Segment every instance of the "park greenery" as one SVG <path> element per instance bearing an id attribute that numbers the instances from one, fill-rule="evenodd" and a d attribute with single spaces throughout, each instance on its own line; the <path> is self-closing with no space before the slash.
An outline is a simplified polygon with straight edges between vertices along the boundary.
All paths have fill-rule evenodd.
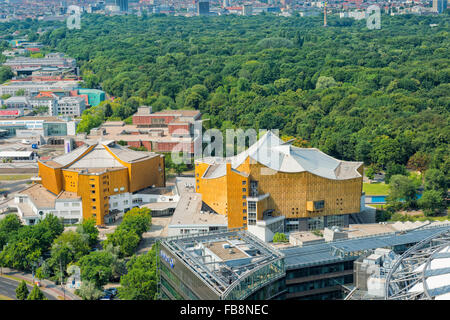
<path id="1" fill-rule="evenodd" d="M 156 256 L 158 255 L 157 246 L 153 246 L 151 250 L 144 254 L 138 256 L 134 255 L 127 263 L 127 274 L 123 275 L 120 280 L 119 294 L 119 298 L 123 300 L 152 300 L 156 299 L 157 277 L 156 264 Z"/>
<path id="2" fill-rule="evenodd" d="M 322 28 L 322 17 L 298 17 L 282 18 L 269 14 L 247 17 L 226 16 L 214 17 L 169 17 L 162 15 L 133 15 L 109 17 L 90 13 L 82 16 L 82 29 L 68 30 L 62 22 L 41 22 L 30 20 L 20 25 L 16 22 L 0 23 L 0 33 L 5 35 L 17 30 L 23 35 L 35 37 L 46 45 L 45 50 L 64 52 L 78 60 L 86 87 L 103 89 L 114 98 L 84 112 L 78 130 L 85 133 L 107 120 L 124 120 L 128 123 L 139 105 L 151 105 L 155 111 L 168 108 L 201 110 L 207 128 L 279 129 L 282 135 L 291 136 L 338 159 L 363 161 L 375 171 L 390 169 L 393 176 L 403 165 L 421 171 L 435 167 L 448 175 L 450 163 L 448 152 L 450 72 L 449 63 L 449 15 L 429 16 L 404 15 L 398 16 L 382 15 L 382 30 L 367 30 L 364 20 L 340 19 L 335 16 L 329 17 L 329 28 Z M 46 28 L 46 32 L 36 35 L 37 28 Z"/>
<path id="3" fill-rule="evenodd" d="M 113 233 L 108 235 L 107 239 L 101 243 L 103 250 L 97 250 L 99 233 L 94 220 L 85 220 L 73 230 L 65 230 L 61 220 L 50 214 L 34 226 L 24 226 L 16 214 L 8 214 L 0 222 L 0 252 L 0 266 L 28 272 L 35 272 L 36 279 L 49 279 L 58 284 L 69 276 L 70 267 L 79 266 L 82 283 L 82 287 L 76 292 L 83 298 L 88 300 L 97 299 L 103 295 L 102 287 L 109 282 L 124 282 L 121 297 L 137 297 L 135 299 L 154 298 L 156 290 L 155 248 L 151 253 L 139 257 L 134 255 L 144 232 L 150 228 L 151 222 L 150 210 L 146 208 L 134 208 L 123 215 L 123 220 Z M 17 295 L 24 299 L 41 299 L 40 293 L 33 289 L 30 294 L 26 293 L 27 288 L 20 284 L 17 289 Z M 138 277 L 143 281 L 134 288 L 131 280 Z M 121 280 L 124 275 L 128 276 Z"/>
<path id="4" fill-rule="evenodd" d="M 368 30 L 363 21 L 330 17 L 329 28 L 323 28 L 321 17 L 298 17 L 282 18 L 270 15 L 243 17 L 226 16 L 212 17 L 120 16 L 85 15 L 82 19 L 82 30 L 68 30 L 62 25 L 55 24 L 53 29 L 40 35 L 39 40 L 55 51 L 62 51 L 77 59 L 80 65 L 85 86 L 103 89 L 116 99 L 87 110 L 83 115 L 78 131 L 86 132 L 108 119 L 129 120 L 139 105 L 152 105 L 155 111 L 168 108 L 199 109 L 202 113 L 206 126 L 222 129 L 232 128 L 279 129 L 283 135 L 292 136 L 339 159 L 362 161 L 384 171 L 391 164 L 440 169 L 448 175 L 450 161 L 448 157 L 450 72 L 448 50 L 450 42 L 448 34 L 449 16 L 383 16 L 382 30 Z M 27 33 L 37 28 L 31 21 Z"/>
<path id="5" fill-rule="evenodd" d="M 119 247 L 119 255 L 122 257 L 127 257 L 132 255 L 136 250 L 140 242 L 143 233 L 150 229 L 151 221 L 150 209 L 146 208 L 134 208 L 124 214 L 122 222 L 113 233 L 107 235 L 107 239 L 103 243 L 104 246 L 111 245 L 115 247 Z"/>
<path id="6" fill-rule="evenodd" d="M 413 173 L 398 174 L 394 175 L 390 178 L 388 195 L 386 199 L 386 212 L 380 213 L 382 217 L 380 220 L 387 220 L 387 219 L 404 221 L 409 220 L 415 219 L 399 212 L 401 211 L 406 212 L 412 210 L 422 210 L 424 217 L 431 218 L 437 216 L 442 216 L 445 212 L 446 208 L 446 200 L 448 189 L 450 185 L 449 177 L 444 175 L 443 172 L 437 169 L 428 169 L 421 175 Z M 422 195 L 418 199 L 418 194 Z"/>

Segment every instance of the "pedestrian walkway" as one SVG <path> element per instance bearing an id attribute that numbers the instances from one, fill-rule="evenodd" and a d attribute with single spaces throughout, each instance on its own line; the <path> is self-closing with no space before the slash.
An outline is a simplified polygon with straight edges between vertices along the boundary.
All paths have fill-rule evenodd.
<path id="1" fill-rule="evenodd" d="M 40 280 L 40 285 L 41 283 L 40 290 L 54 297 L 59 300 L 81 300 L 81 298 L 77 296 L 72 292 L 67 289 L 63 289 L 51 281 L 47 280 Z M 8 268 L 3 267 L 1 276 L 7 276 L 15 278 L 19 281 L 24 280 L 27 282 L 31 283 L 33 282 L 33 278 L 32 274 L 25 273 L 20 271 Z M 35 281 L 37 280 L 35 277 Z"/>

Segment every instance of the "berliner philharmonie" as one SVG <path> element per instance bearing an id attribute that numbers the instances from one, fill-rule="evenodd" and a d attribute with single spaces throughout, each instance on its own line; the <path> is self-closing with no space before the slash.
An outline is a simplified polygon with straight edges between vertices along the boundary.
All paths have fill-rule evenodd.
<path id="1" fill-rule="evenodd" d="M 216 300 L 357 300 L 411 299 L 448 297 L 450 290 L 448 279 L 449 254 L 448 246 L 450 222 L 416 222 L 349 224 L 349 216 L 358 214 L 362 207 L 362 163 L 337 160 L 316 149 L 294 147 L 269 131 L 245 151 L 229 158 L 207 157 L 195 161 L 194 193 L 189 194 L 183 209 L 196 199 L 202 207 L 198 221 L 206 220 L 210 214 L 224 218 L 229 223 L 226 227 L 205 229 L 197 232 L 184 232 L 162 239 L 158 242 L 160 257 L 158 267 L 158 294 L 161 299 Z M 289 233 L 289 244 L 279 246 L 271 243 L 275 231 Z M 312 236 L 310 230 L 323 230 L 323 237 Z M 257 230 L 258 225 L 267 228 L 261 233 Z M 174 219 L 174 227 L 184 221 Z"/>
<path id="2" fill-rule="evenodd" d="M 282 224 L 287 231 L 319 229 L 328 226 L 346 226 L 349 222 L 349 214 L 359 214 L 361 206 L 363 163 L 338 160 L 314 148 L 298 148 L 280 139 L 272 132 L 268 130 L 257 142 L 241 153 L 233 157 L 224 158 L 212 157 L 195 160 L 196 193 L 201 194 L 205 209 L 228 217 L 228 228 L 255 226 L 261 221 L 271 230 Z"/>

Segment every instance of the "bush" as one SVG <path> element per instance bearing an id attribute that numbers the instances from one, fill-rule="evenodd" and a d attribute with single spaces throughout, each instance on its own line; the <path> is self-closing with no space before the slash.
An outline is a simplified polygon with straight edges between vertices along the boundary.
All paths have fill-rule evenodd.
<path id="1" fill-rule="evenodd" d="M 276 233 L 273 238 L 273 243 L 277 243 L 281 242 L 282 243 L 287 242 L 289 241 L 284 233 Z"/>

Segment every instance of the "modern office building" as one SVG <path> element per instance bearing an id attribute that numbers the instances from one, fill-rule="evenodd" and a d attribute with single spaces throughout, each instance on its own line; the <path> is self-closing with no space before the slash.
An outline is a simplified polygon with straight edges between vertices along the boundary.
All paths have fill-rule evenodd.
<path id="1" fill-rule="evenodd" d="M 210 13 L 210 5 L 209 1 L 199 0 L 197 3 L 197 14 L 200 15 L 209 15 Z"/>
<path id="2" fill-rule="evenodd" d="M 224 158 L 214 157 L 203 158 L 195 161 L 196 192 L 201 194 L 205 208 L 228 217 L 228 226 L 232 228 L 239 227 L 262 226 L 270 229 L 272 233 L 278 231 L 280 222 L 284 225 L 286 232 L 319 229 L 329 226 L 347 226 L 349 222 L 349 215 L 359 213 L 361 209 L 363 163 L 337 160 L 314 148 L 299 148 L 281 140 L 270 130 L 245 151 L 233 157 Z"/>
<path id="3" fill-rule="evenodd" d="M 0 129 L 6 130 L 8 136 L 17 136 L 18 132 L 22 132 L 22 136 L 25 131 L 42 135 L 45 138 L 65 136 L 76 136 L 76 128 L 80 120 L 73 120 L 69 118 L 49 117 L 25 116 L 20 116 L 18 117 L 8 117 L 0 118 Z"/>
<path id="4" fill-rule="evenodd" d="M 181 236 L 164 239 L 159 245 L 160 259 L 159 267 L 160 279 L 160 294 L 162 299 L 211 300 L 236 300 L 251 299 L 260 300 L 275 299 L 283 293 L 283 280 L 285 273 L 283 255 L 265 243 L 243 230 L 228 230 L 208 233 L 196 236 Z"/>
<path id="5" fill-rule="evenodd" d="M 79 97 L 75 96 L 76 97 L 65 97 L 58 99 L 57 107 L 57 111 L 58 115 L 69 116 L 81 116 L 86 107 L 85 99 L 83 97 Z"/>
<path id="6" fill-rule="evenodd" d="M 87 89 L 83 88 L 78 90 L 78 94 L 81 95 L 87 95 L 88 97 L 88 104 L 91 106 L 96 106 L 100 104 L 101 102 L 105 100 L 105 92 L 101 90 L 95 89 Z"/>
<path id="7" fill-rule="evenodd" d="M 82 199 L 84 219 L 92 218 L 96 220 L 97 225 L 104 225 L 115 213 L 110 210 L 110 198 L 121 194 L 136 193 L 148 188 L 165 186 L 164 157 L 155 153 L 134 151 L 116 144 L 112 141 L 100 141 L 92 144 L 84 144 L 73 151 L 50 160 L 43 160 L 38 162 L 41 182 L 46 189 L 55 195 L 65 191 L 76 193 Z M 130 209 L 133 203 L 128 203 Z"/>
<path id="8" fill-rule="evenodd" d="M 10 66 L 13 71 L 17 73 L 18 72 L 29 69 L 30 70 L 35 70 L 38 68 L 46 67 L 69 68 L 76 68 L 76 60 L 72 58 L 67 57 L 63 54 L 59 53 L 51 53 L 42 58 L 37 58 L 19 57 L 7 60 L 3 65 Z"/>
<path id="9" fill-rule="evenodd" d="M 128 0 L 116 0 L 115 2 L 116 6 L 118 6 L 119 7 L 121 12 L 127 12 L 128 10 Z"/>
<path id="10" fill-rule="evenodd" d="M 432 5 L 433 3 L 433 11 L 437 12 L 438 13 L 443 13 L 447 8 L 448 0 L 433 0 Z"/>
<path id="11" fill-rule="evenodd" d="M 8 94 L 12 96 L 15 96 L 19 90 L 23 90 L 26 96 L 38 95 L 40 91 L 50 91 L 57 90 L 66 92 L 68 96 L 69 91 L 78 89 L 79 85 L 78 81 L 72 80 L 68 80 L 66 81 L 10 81 L 0 85 L 0 95 Z"/>
<path id="12" fill-rule="evenodd" d="M 163 240 L 160 245 L 160 258 L 161 299 L 215 299 L 236 300 L 245 299 L 327 300 L 344 299 L 355 286 L 355 267 L 354 262 L 375 252 L 389 255 L 394 258 L 423 240 L 450 229 L 447 223 L 408 231 L 377 235 L 308 245 L 303 247 L 294 246 L 283 249 L 275 249 L 243 230 L 233 230 L 209 232 L 197 235 L 184 235 Z M 433 259 L 448 258 L 448 252 L 440 251 Z M 252 256 L 252 251 L 260 253 Z M 245 275 L 241 272 L 247 270 Z M 417 272 L 417 277 L 422 273 Z"/>

